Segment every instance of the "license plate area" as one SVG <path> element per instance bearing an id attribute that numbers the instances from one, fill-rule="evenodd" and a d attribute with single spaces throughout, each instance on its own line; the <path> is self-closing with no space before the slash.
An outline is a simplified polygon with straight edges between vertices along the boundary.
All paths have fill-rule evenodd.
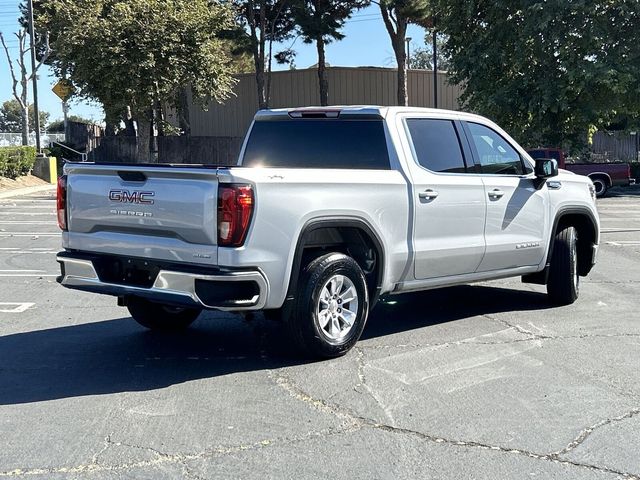
<path id="1" fill-rule="evenodd" d="M 160 270 L 159 266 L 147 260 L 135 258 L 118 257 L 108 256 L 103 256 L 93 261 L 94 266 L 99 278 L 102 282 L 115 284 L 148 288 L 152 287 Z"/>

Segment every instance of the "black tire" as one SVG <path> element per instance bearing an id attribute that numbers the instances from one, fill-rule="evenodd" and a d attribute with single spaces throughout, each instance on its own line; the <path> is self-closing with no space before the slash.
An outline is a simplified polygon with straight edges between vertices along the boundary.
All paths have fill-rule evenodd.
<path id="1" fill-rule="evenodd" d="M 550 268 L 547 286 L 548 295 L 552 302 L 558 305 L 568 305 L 574 303 L 579 295 L 579 282 L 577 250 L 577 231 L 573 226 L 567 226 L 558 231 L 554 239 L 554 245 L 550 264 Z"/>
<path id="2" fill-rule="evenodd" d="M 301 274 L 297 299 L 291 315 L 284 319 L 287 328 L 296 348 L 304 354 L 317 358 L 332 358 L 344 355 L 353 347 L 360 337 L 365 326 L 369 309 L 369 302 L 365 276 L 357 262 L 350 257 L 341 253 L 330 253 L 311 261 Z M 344 304 L 338 295 L 327 297 L 332 305 L 321 311 L 321 295 L 325 289 L 330 290 L 334 280 L 339 283 L 341 288 L 346 287 Z M 331 338 L 331 333 L 324 329 L 331 330 L 333 326 L 345 328 L 344 338 Z M 353 319 L 350 327 L 341 319 L 344 314 Z M 353 288 L 357 295 L 354 300 L 346 301 L 352 294 L 346 295 Z M 323 320 L 334 315 L 322 328 Z M 352 313 L 348 307 L 357 306 Z M 338 300 L 344 309 L 339 309 Z M 335 279 L 343 278 L 343 283 Z M 326 301 L 322 299 L 323 304 L 327 305 Z M 355 312 L 355 317 L 350 316 Z"/>
<path id="3" fill-rule="evenodd" d="M 201 313 L 201 309 L 193 308 L 186 308 L 170 306 L 152 302 L 142 298 L 135 297 L 129 299 L 127 303 L 127 307 L 133 319 L 141 325 L 151 330 L 168 332 L 185 330 L 194 322 Z"/>
<path id="4" fill-rule="evenodd" d="M 601 198 L 605 196 L 607 192 L 608 188 L 608 185 L 607 180 L 601 177 L 596 177 L 591 179 L 594 185 L 596 197 Z"/>

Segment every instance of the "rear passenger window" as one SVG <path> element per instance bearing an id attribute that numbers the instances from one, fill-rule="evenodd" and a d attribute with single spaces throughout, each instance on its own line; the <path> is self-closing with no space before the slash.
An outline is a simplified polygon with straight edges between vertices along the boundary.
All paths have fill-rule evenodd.
<path id="1" fill-rule="evenodd" d="M 476 149 L 483 174 L 523 175 L 525 173 L 522 160 L 518 152 L 501 136 L 496 132 L 486 126 L 474 123 L 467 123 L 468 127 L 472 137 L 472 142 Z"/>
<path id="2" fill-rule="evenodd" d="M 383 121 L 379 120 L 315 119 L 284 119 L 268 121 L 256 121 L 249 135 L 242 165 L 249 167 L 315 168 L 338 169 L 380 169 L 389 170 L 390 166 Z"/>
<path id="3" fill-rule="evenodd" d="M 406 120 L 414 150 L 419 164 L 430 171 L 442 173 L 465 173 L 466 169 L 459 139 L 453 122 L 448 120 L 410 118 Z"/>

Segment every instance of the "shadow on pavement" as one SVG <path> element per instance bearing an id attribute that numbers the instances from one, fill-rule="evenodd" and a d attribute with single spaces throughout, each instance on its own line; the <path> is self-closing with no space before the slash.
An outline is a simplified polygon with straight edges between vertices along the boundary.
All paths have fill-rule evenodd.
<path id="1" fill-rule="evenodd" d="M 635 186 L 623 187 L 614 187 L 610 189 L 606 193 L 605 198 L 613 198 L 632 197 L 636 197 L 640 196 L 640 185 L 633 185 Z"/>
<path id="2" fill-rule="evenodd" d="M 214 377 L 233 373 L 268 369 L 294 365 L 305 361 L 288 353 L 288 340 L 279 324 L 266 321 L 262 315 L 256 315 L 252 321 L 244 321 L 238 316 L 207 311 L 188 331 L 178 334 L 158 334 L 146 331 L 129 318 L 81 324 L 15 334 L 0 337 L 0 405 L 7 405 L 89 395 L 152 390 L 197 379 Z M 526 291 L 478 286 L 463 286 L 393 297 L 394 305 L 381 303 L 372 314 L 363 338 L 374 338 L 487 313 L 548 308 L 545 295 Z"/>

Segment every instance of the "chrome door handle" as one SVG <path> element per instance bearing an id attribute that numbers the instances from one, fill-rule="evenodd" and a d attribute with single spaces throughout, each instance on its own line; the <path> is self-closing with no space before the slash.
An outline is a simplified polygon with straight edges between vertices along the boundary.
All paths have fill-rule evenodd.
<path id="1" fill-rule="evenodd" d="M 433 199 L 437 198 L 439 194 L 438 192 L 431 189 L 427 189 L 426 191 L 422 192 L 419 193 L 419 198 L 422 199 Z"/>
<path id="2" fill-rule="evenodd" d="M 504 192 L 502 190 L 498 189 L 495 189 L 489 192 L 488 191 L 488 196 L 493 199 L 498 199 L 504 196 Z"/>

